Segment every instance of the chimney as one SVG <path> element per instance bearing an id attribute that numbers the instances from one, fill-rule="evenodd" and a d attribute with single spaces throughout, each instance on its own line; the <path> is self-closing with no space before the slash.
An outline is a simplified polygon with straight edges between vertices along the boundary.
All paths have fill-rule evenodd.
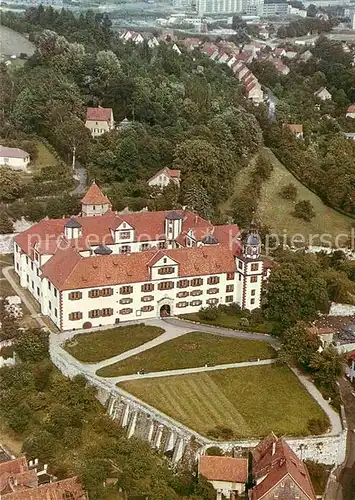
<path id="1" fill-rule="evenodd" d="M 275 453 L 276 449 L 276 441 L 273 441 L 272 446 L 272 457 Z"/>

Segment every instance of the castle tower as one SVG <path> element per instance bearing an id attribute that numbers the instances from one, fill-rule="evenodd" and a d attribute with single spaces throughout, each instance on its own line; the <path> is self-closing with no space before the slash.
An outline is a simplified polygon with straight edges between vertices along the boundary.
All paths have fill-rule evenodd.
<path id="1" fill-rule="evenodd" d="M 260 307 L 261 301 L 261 296 L 263 277 L 263 260 L 261 257 L 261 239 L 256 227 L 254 220 L 252 220 L 248 233 L 244 241 L 242 251 L 240 255 L 236 257 L 236 271 L 239 275 L 238 281 L 240 285 L 239 294 L 239 302 L 242 308 L 252 310 Z"/>
<path id="2" fill-rule="evenodd" d="M 112 208 L 110 200 L 105 196 L 97 185 L 94 181 L 81 201 L 82 205 L 82 216 L 97 216 L 102 215 Z"/>

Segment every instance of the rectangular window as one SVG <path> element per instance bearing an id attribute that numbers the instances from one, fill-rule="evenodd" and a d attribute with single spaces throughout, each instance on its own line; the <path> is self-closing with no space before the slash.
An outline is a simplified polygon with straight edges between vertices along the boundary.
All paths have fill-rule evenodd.
<path id="1" fill-rule="evenodd" d="M 51 290 L 51 282 L 48 281 L 48 289 Z"/>
<path id="2" fill-rule="evenodd" d="M 58 312 L 56 307 L 55 309 L 55 317 L 59 316 L 58 315 Z"/>
<path id="3" fill-rule="evenodd" d="M 252 263 L 251 266 L 251 271 L 258 271 L 259 267 L 259 264 L 257 263 Z"/>
<path id="4" fill-rule="evenodd" d="M 189 294 L 192 296 L 197 296 L 202 295 L 203 291 L 201 290 L 194 290 Z"/>
<path id="5" fill-rule="evenodd" d="M 243 268 L 243 264 L 240 260 L 238 263 L 238 268 L 241 269 Z"/>
<path id="6" fill-rule="evenodd" d="M 148 243 L 143 243 L 142 245 L 141 243 L 140 250 L 143 251 L 148 250 L 150 246 Z"/>
<path id="7" fill-rule="evenodd" d="M 234 291 L 234 285 L 227 285 L 226 288 L 226 292 L 229 293 Z"/>
<path id="8" fill-rule="evenodd" d="M 122 309 L 118 312 L 123 315 L 127 314 L 131 314 L 133 311 L 133 309 L 131 308 L 124 308 L 126 309 Z"/>
<path id="9" fill-rule="evenodd" d="M 212 276 L 207 279 L 207 282 L 209 285 L 214 284 L 218 284 L 220 280 L 218 276 Z"/>
<path id="10" fill-rule="evenodd" d="M 242 279 L 242 277 L 240 273 L 239 275 L 239 281 L 243 280 Z"/>
<path id="11" fill-rule="evenodd" d="M 111 308 L 103 308 L 102 311 L 102 316 L 104 316 L 104 317 L 113 315 L 113 309 Z"/>
<path id="12" fill-rule="evenodd" d="M 190 283 L 191 286 L 201 286 L 203 283 L 203 279 L 201 278 L 194 278 L 196 279 L 192 279 Z"/>
<path id="13" fill-rule="evenodd" d="M 254 296 L 255 296 L 256 292 L 256 290 L 254 289 L 252 290 L 251 291 L 251 295 Z"/>
<path id="14" fill-rule="evenodd" d="M 36 273 L 38 277 L 40 274 L 40 272 L 38 268 L 37 267 Z"/>
<path id="15" fill-rule="evenodd" d="M 82 292 L 78 291 L 73 291 L 75 292 L 70 292 L 68 296 L 69 300 L 78 300 L 82 298 Z"/>
<path id="16" fill-rule="evenodd" d="M 69 320 L 73 321 L 82 319 L 82 312 L 73 312 L 69 314 Z"/>
<path id="17" fill-rule="evenodd" d="M 122 231 L 124 232 L 119 232 L 119 235 L 120 239 L 129 239 L 130 237 L 130 232 L 128 231 Z"/>
<path id="18" fill-rule="evenodd" d="M 255 300 L 253 297 L 251 300 L 251 304 L 255 304 Z"/>
<path id="19" fill-rule="evenodd" d="M 133 299 L 131 298 L 122 298 L 124 299 L 120 299 L 119 303 L 122 304 L 128 304 L 133 302 Z"/>
<path id="20" fill-rule="evenodd" d="M 217 288 L 211 288 L 207 290 L 207 294 L 217 294 L 219 291 L 219 289 Z"/>
<path id="21" fill-rule="evenodd" d="M 181 298 L 185 297 L 189 295 L 189 292 L 187 291 L 181 291 L 177 293 L 177 298 Z"/>
<path id="22" fill-rule="evenodd" d="M 174 288 L 174 283 L 171 281 L 167 282 L 163 282 L 158 284 L 158 289 L 161 290 L 166 290 Z"/>
<path id="23" fill-rule="evenodd" d="M 31 282 L 32 289 L 34 289 L 34 281 Z"/>
<path id="24" fill-rule="evenodd" d="M 50 300 L 48 303 L 49 307 L 49 310 L 52 310 L 52 305 Z"/>
<path id="25" fill-rule="evenodd" d="M 210 298 L 212 299 L 209 299 L 205 302 L 210 305 L 214 305 L 218 304 L 219 300 L 220 299 L 214 298 Z"/>
<path id="26" fill-rule="evenodd" d="M 27 281 L 29 284 L 29 275 L 27 275 Z"/>
<path id="27" fill-rule="evenodd" d="M 142 307 L 141 310 L 143 312 L 149 312 L 154 310 L 154 306 L 152 305 L 146 305 Z"/>
<path id="28" fill-rule="evenodd" d="M 194 300 L 190 302 L 190 306 L 200 306 L 202 304 L 202 300 Z"/>
<path id="29" fill-rule="evenodd" d="M 54 288 L 54 296 L 57 297 L 57 290 L 58 289 Z"/>
<path id="30" fill-rule="evenodd" d="M 154 296 L 150 295 L 145 295 L 147 296 L 143 296 L 141 299 L 141 301 L 145 302 L 149 302 L 153 300 L 154 300 Z"/>
<path id="31" fill-rule="evenodd" d="M 235 274 L 234 272 L 230 272 L 228 273 L 227 274 L 226 279 L 229 280 L 234 280 Z"/>
<path id="32" fill-rule="evenodd" d="M 183 280 L 178 281 L 177 286 L 179 288 L 185 288 L 189 286 L 189 280 L 185 279 Z"/>
<path id="33" fill-rule="evenodd" d="M 89 318 L 96 318 L 100 317 L 102 313 L 100 309 L 97 309 L 89 311 Z"/>
<path id="34" fill-rule="evenodd" d="M 121 254 L 130 253 L 131 251 L 131 247 L 128 245 L 124 245 L 119 249 L 121 250 L 119 250 Z"/>
<path id="35" fill-rule="evenodd" d="M 141 287 L 141 291 L 144 292 L 150 292 L 154 290 L 154 284 L 150 283 L 146 283 L 148 284 L 143 284 Z"/>
<path id="36" fill-rule="evenodd" d="M 120 294 L 129 294 L 133 292 L 133 287 L 131 286 L 123 286 L 121 287 L 120 288 Z"/>
<path id="37" fill-rule="evenodd" d="M 183 308 L 188 306 L 188 302 L 186 301 L 183 301 L 176 303 L 176 307 L 179 308 Z"/>
<path id="38" fill-rule="evenodd" d="M 101 291 L 101 296 L 105 297 L 113 295 L 113 288 L 103 288 Z"/>
<path id="39" fill-rule="evenodd" d="M 251 276 L 250 281 L 254 283 L 257 282 L 258 278 L 257 276 Z"/>
<path id="40" fill-rule="evenodd" d="M 39 297 L 40 294 L 40 290 L 38 286 L 37 288 L 37 294 Z"/>
<path id="41" fill-rule="evenodd" d="M 32 261 L 31 263 L 31 270 L 33 271 L 34 268 L 33 263 Z"/>
<path id="42" fill-rule="evenodd" d="M 16 267 L 16 268 L 19 272 L 19 264 L 17 262 Z"/>
<path id="43" fill-rule="evenodd" d="M 164 275 L 169 274 L 175 273 L 174 272 L 174 268 L 172 267 L 166 267 L 162 268 L 159 268 L 158 270 L 158 274 Z"/>
<path id="44" fill-rule="evenodd" d="M 166 248 L 166 242 L 159 242 L 158 247 L 159 249 L 163 249 Z"/>
<path id="45" fill-rule="evenodd" d="M 233 301 L 233 296 L 226 296 L 225 298 L 225 302 L 228 303 L 232 303 Z"/>
<path id="46" fill-rule="evenodd" d="M 29 261 L 28 256 L 26 256 L 26 263 L 28 266 Z"/>

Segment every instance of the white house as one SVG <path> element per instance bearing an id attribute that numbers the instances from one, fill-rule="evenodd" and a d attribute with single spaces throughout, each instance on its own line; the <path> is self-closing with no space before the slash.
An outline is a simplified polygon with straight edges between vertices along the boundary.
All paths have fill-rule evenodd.
<path id="1" fill-rule="evenodd" d="M 148 184 L 150 187 L 157 186 L 162 189 L 168 185 L 168 184 L 173 183 L 179 186 L 180 184 L 181 171 L 179 170 L 164 168 L 158 172 L 148 180 Z"/>
<path id="2" fill-rule="evenodd" d="M 317 90 L 314 94 L 315 97 L 323 101 L 332 99 L 332 95 L 331 94 L 325 87 L 321 87 L 321 88 Z"/>
<path id="3" fill-rule="evenodd" d="M 284 128 L 288 128 L 296 137 L 298 139 L 303 139 L 304 135 L 303 134 L 303 125 L 301 124 L 284 124 Z"/>
<path id="4" fill-rule="evenodd" d="M 114 127 L 114 121 L 113 112 L 111 108 L 104 108 L 100 106 L 96 108 L 87 108 L 86 119 L 85 126 L 90 130 L 92 137 L 96 137 L 100 136 L 106 132 L 111 131 Z"/>
<path id="5" fill-rule="evenodd" d="M 355 104 L 350 105 L 347 109 L 346 116 L 348 118 L 350 118 L 355 119 Z"/>
<path id="6" fill-rule="evenodd" d="M 14 242 L 14 264 L 22 287 L 27 288 L 39 303 L 42 314 L 48 315 L 60 330 L 113 324 L 128 320 L 152 318 L 167 315 L 196 312 L 203 306 L 236 303 L 250 310 L 260 307 L 262 285 L 265 275 L 264 260 L 260 253 L 261 247 L 260 237 L 252 223 L 245 242 L 241 243 L 239 227 L 234 224 L 215 226 L 191 211 L 183 210 L 153 212 L 117 213 L 110 210 L 110 202 L 94 183 L 83 200 L 82 213 L 86 215 L 65 219 L 43 220 L 16 236 Z"/>
<path id="7" fill-rule="evenodd" d="M 30 154 L 23 150 L 18 148 L 14 148 L 6 147 L 0 145 L 0 165 L 8 167 L 14 170 L 22 171 L 26 170 L 28 165 L 30 162 Z"/>
<path id="8" fill-rule="evenodd" d="M 235 497 L 236 494 L 241 495 L 245 492 L 245 484 L 248 480 L 248 460 L 245 458 L 237 458 L 218 456 L 200 456 L 199 461 L 199 474 L 206 478 L 213 486 L 216 491 L 216 500 L 222 500 L 222 498 L 230 499 Z"/>

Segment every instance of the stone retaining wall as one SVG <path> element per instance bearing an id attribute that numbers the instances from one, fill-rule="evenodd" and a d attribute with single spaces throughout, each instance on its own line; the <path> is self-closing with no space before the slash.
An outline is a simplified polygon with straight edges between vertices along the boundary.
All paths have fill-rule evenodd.
<path id="1" fill-rule="evenodd" d="M 76 375 L 83 374 L 91 385 L 96 386 L 98 400 L 105 406 L 110 417 L 119 422 L 122 427 L 126 428 L 128 437 L 136 436 L 150 442 L 153 447 L 164 452 L 170 451 L 173 463 L 177 463 L 193 450 L 195 454 L 203 454 L 210 446 L 217 446 L 224 451 L 231 451 L 244 452 L 258 445 L 259 440 L 242 440 L 226 442 L 214 441 L 202 436 L 147 404 L 120 388 L 94 375 L 59 346 L 57 342 L 53 342 L 53 335 L 50 336 L 50 354 L 53 362 L 63 374 L 71 378 Z M 296 438 L 286 438 L 287 442 L 301 459 L 309 459 L 329 465 L 339 465 L 344 461 L 346 454 L 346 445 L 347 431 L 343 414 L 343 429 L 340 434 L 332 436 L 327 435 Z"/>

